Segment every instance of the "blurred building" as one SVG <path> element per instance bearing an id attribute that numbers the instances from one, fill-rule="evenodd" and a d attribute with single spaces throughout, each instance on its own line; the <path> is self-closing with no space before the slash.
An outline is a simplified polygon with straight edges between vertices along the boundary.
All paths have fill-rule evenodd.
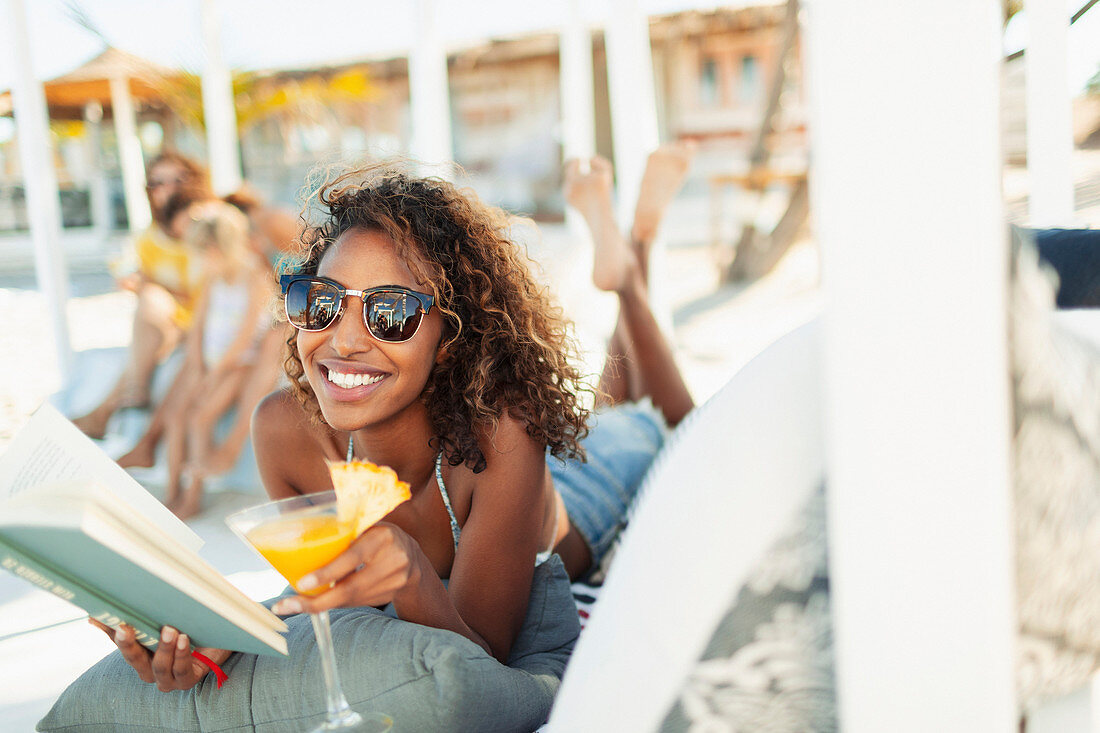
<path id="1" fill-rule="evenodd" d="M 318 163 L 403 153 L 409 149 L 411 127 L 407 59 L 360 59 L 329 68 L 259 72 L 236 75 L 235 86 L 244 177 L 272 201 L 294 206 L 308 174 Z M 448 54 L 453 154 L 466 179 L 486 200 L 544 221 L 561 220 L 564 208 L 560 192 L 561 157 L 558 35 L 548 33 L 517 38 L 493 39 Z M 651 16 L 650 31 L 661 139 L 698 139 L 701 149 L 687 191 L 706 197 L 711 176 L 746 170 L 747 153 L 759 129 L 776 58 L 784 5 Z M 80 105 L 58 114 L 51 102 L 51 117 L 66 229 L 90 228 L 96 218 L 90 195 L 97 176 L 106 182 L 109 228 L 124 229 L 125 208 L 109 104 L 103 106 L 104 124 L 94 124 Z M 204 158 L 199 78 L 162 69 L 156 93 L 135 98 L 138 131 L 146 161 L 166 146 Z M 805 170 L 806 140 L 797 44 L 788 64 L 781 108 L 769 140 L 773 159 Z M 0 143 L 0 233 L 25 230 L 20 168 L 14 136 Z M 604 37 L 598 29 L 592 33 L 597 149 L 602 155 L 613 156 Z M 11 256 L 16 238 L 0 237 L 0 263 Z"/>
<path id="2" fill-rule="evenodd" d="M 450 54 L 448 61 L 454 157 L 471 184 L 489 201 L 542 220 L 560 220 L 565 209 L 560 193 L 561 158 L 558 37 L 552 33 L 521 38 L 494 40 Z M 695 171 L 696 185 L 705 185 L 708 174 L 744 168 L 746 152 L 759 126 L 775 58 L 783 7 L 771 6 L 709 13 L 691 12 L 651 18 L 650 27 L 661 139 L 693 138 L 701 142 L 700 169 Z M 368 99 L 331 108 L 319 114 L 264 122 L 241 132 L 245 175 L 272 198 L 290 202 L 316 161 L 349 156 L 399 154 L 408 149 L 410 124 L 407 62 L 401 58 L 322 70 L 271 73 L 264 82 L 275 86 L 300 84 L 305 77 L 332 79 L 354 68 L 366 71 L 371 89 Z M 772 143 L 778 154 L 805 163 L 806 142 L 798 59 L 788 67 L 788 83 Z M 613 156 L 604 36 L 597 31 L 592 35 L 597 149 L 604 156 Z"/>

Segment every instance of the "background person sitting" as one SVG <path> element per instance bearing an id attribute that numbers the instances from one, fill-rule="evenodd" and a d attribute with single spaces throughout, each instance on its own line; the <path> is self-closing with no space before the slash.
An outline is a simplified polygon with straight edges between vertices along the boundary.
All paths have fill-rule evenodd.
<path id="1" fill-rule="evenodd" d="M 150 386 L 154 370 L 176 346 L 190 325 L 200 282 L 198 267 L 182 243 L 169 232 L 168 204 L 174 198 L 187 204 L 215 199 L 206 170 L 198 163 L 177 153 L 165 151 L 148 166 L 147 191 L 153 222 L 134 242 L 135 271 L 119 278 L 119 287 L 134 292 L 138 297 L 127 362 L 117 382 L 101 403 L 90 412 L 72 421 L 84 432 L 95 439 L 104 437 L 109 419 L 119 408 L 149 405 Z"/>
<path id="2" fill-rule="evenodd" d="M 167 441 L 169 474 L 165 502 L 182 519 L 200 510 L 205 478 L 232 469 L 248 436 L 250 415 L 257 402 L 274 387 L 279 370 L 282 337 L 273 327 L 271 305 L 275 287 L 265 261 L 250 248 L 247 218 L 236 209 L 219 201 L 184 208 L 173 222 L 173 228 L 182 227 L 191 258 L 201 263 L 205 288 L 196 303 L 193 326 L 187 336 L 185 362 L 146 431 L 132 450 L 117 461 L 122 467 L 153 466 L 156 446 L 163 436 Z M 214 431 L 220 418 L 235 405 L 237 415 L 226 439 L 218 444 Z"/>

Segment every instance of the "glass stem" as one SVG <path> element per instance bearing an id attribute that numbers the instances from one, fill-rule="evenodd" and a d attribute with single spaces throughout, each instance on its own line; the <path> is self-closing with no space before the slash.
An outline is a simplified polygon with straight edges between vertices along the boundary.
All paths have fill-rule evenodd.
<path id="1" fill-rule="evenodd" d="M 328 610 L 310 615 L 315 634 L 322 665 L 326 696 L 326 704 L 329 723 L 338 722 L 350 716 L 352 712 L 342 692 L 335 661 L 334 647 L 331 634 L 330 621 Z"/>

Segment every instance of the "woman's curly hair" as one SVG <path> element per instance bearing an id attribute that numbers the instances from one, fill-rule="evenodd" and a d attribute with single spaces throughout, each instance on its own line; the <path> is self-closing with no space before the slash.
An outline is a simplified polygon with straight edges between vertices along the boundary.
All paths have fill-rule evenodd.
<path id="1" fill-rule="evenodd" d="M 434 296 L 444 323 L 439 355 L 422 393 L 434 430 L 433 444 L 452 465 L 465 464 L 477 473 L 485 468 L 486 461 L 476 437 L 484 430 L 491 436 L 505 410 L 525 422 L 527 434 L 560 458 L 585 456 L 579 441 L 586 435 L 588 413 L 577 396 L 589 391 L 574 363 L 577 350 L 562 311 L 532 276 L 526 254 L 509 237 L 510 218 L 503 211 L 480 202 L 475 195 L 441 179 L 414 177 L 388 161 L 332 176 L 311 196 L 307 206 L 319 205 L 325 216 L 319 225 L 306 227 L 301 236 L 302 253 L 296 262 L 281 266 L 284 271 L 314 275 L 326 251 L 345 232 L 354 228 L 376 230 L 390 236 L 398 253 Z M 293 333 L 288 338 L 289 353 L 284 366 L 294 392 L 306 411 L 322 422 L 319 405 L 307 380 Z"/>

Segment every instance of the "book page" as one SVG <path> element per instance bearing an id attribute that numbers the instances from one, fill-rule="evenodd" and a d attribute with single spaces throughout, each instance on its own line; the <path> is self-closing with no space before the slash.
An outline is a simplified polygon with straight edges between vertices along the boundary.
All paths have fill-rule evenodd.
<path id="1" fill-rule="evenodd" d="M 0 500 L 12 498 L 43 484 L 77 479 L 97 482 L 116 497 L 145 516 L 159 528 L 190 549 L 196 551 L 203 545 L 203 540 L 113 461 L 90 439 L 51 405 L 45 403 L 38 409 L 0 457 Z"/>

